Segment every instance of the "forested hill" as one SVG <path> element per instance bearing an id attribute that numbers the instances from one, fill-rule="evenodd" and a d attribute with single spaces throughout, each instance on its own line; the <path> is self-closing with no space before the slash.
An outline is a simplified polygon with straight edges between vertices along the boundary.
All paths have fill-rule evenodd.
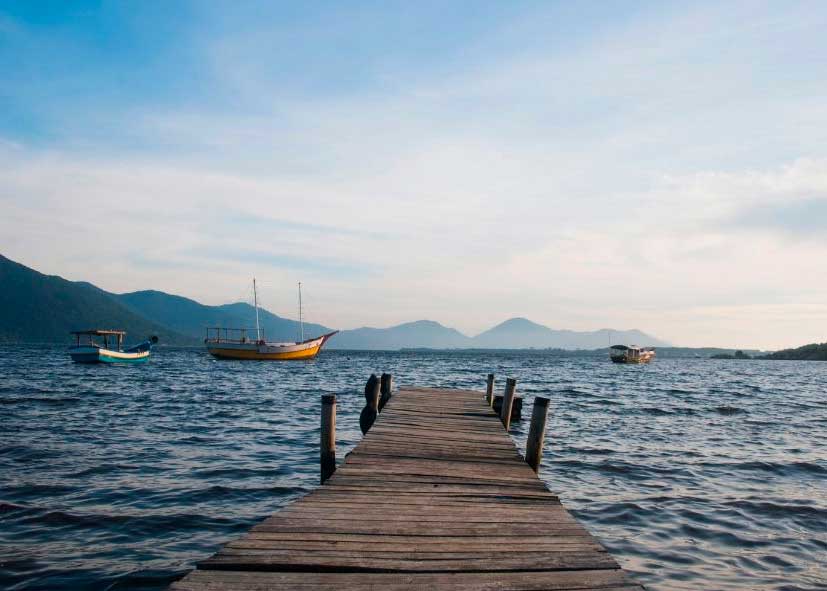
<path id="1" fill-rule="evenodd" d="M 192 344 L 193 340 L 131 311 L 115 300 L 112 295 L 88 283 L 69 281 L 60 277 L 45 275 L 0 255 L 0 336 L 0 342 L 12 342 L 69 343 L 70 338 L 69 331 L 97 328 L 106 329 L 119 329 L 127 331 L 127 343 L 143 340 L 151 335 L 157 335 L 163 344 Z"/>
<path id="2" fill-rule="evenodd" d="M 205 335 L 205 327 L 225 327 L 250 328 L 256 326 L 256 315 L 255 308 L 249 304 L 241 302 L 216 306 L 205 305 L 188 298 L 152 290 L 112 295 L 115 299 L 133 312 L 200 341 Z M 291 341 L 300 338 L 300 327 L 297 321 L 280 317 L 260 307 L 259 313 L 262 335 L 271 341 Z M 304 333 L 305 337 L 316 336 L 330 332 L 331 328 L 311 323 L 304 323 Z"/>
<path id="3" fill-rule="evenodd" d="M 113 294 L 86 282 L 73 282 L 57 276 L 45 275 L 0 255 L 0 342 L 31 342 L 52 343 L 69 342 L 69 331 L 97 328 L 126 330 L 128 344 L 157 334 L 162 345 L 197 345 L 203 342 L 205 326 L 237 327 L 255 327 L 255 309 L 245 302 L 218 306 L 207 306 L 186 298 L 155 291 L 146 291 L 123 294 Z M 297 321 L 281 318 L 261 308 L 260 313 L 263 334 L 270 340 L 294 340 L 300 335 Z M 323 326 L 305 323 L 305 336 L 317 336 L 331 330 Z"/>
<path id="4" fill-rule="evenodd" d="M 827 361 L 827 343 L 818 344 L 814 343 L 795 348 L 781 350 L 764 356 L 763 359 L 776 360 L 814 360 Z"/>

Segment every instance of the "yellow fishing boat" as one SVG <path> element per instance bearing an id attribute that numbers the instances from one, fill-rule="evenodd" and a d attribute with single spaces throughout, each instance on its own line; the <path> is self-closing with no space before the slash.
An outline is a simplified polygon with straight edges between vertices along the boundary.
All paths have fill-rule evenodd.
<path id="1" fill-rule="evenodd" d="M 205 343 L 209 353 L 217 358 L 228 359 L 277 360 L 301 360 L 314 358 L 320 351 L 324 345 L 337 331 L 299 342 L 269 343 L 262 339 L 251 340 L 246 337 L 247 329 L 230 329 L 215 327 L 207 328 L 208 333 Z"/>
<path id="2" fill-rule="evenodd" d="M 300 339 L 295 342 L 285 342 L 275 343 L 267 342 L 262 336 L 259 321 L 256 286 L 254 278 L 253 282 L 254 302 L 256 313 L 256 335 L 254 340 L 247 336 L 248 328 L 232 328 L 208 327 L 205 342 L 208 352 L 216 358 L 227 359 L 268 360 L 278 361 L 283 360 L 305 360 L 315 358 L 328 340 L 339 331 L 334 331 L 314 338 L 304 339 L 303 321 L 301 309 L 301 284 L 299 284 L 299 313 Z"/>

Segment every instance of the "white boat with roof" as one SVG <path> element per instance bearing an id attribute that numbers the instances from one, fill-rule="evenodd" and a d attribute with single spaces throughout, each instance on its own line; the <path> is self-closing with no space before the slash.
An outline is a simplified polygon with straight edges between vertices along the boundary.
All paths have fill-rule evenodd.
<path id="1" fill-rule="evenodd" d="M 655 356 L 655 349 L 651 347 L 642 347 L 635 345 L 630 346 L 624 345 L 614 345 L 610 347 L 610 358 L 612 362 L 617 363 L 640 364 L 651 362 Z"/>
<path id="2" fill-rule="evenodd" d="M 153 336 L 146 340 L 126 350 L 122 348 L 125 331 L 119 330 L 97 329 L 71 331 L 76 340 L 75 344 L 68 349 L 73 362 L 86 364 L 101 363 L 129 363 L 144 362 L 148 360 L 150 355 L 152 346 L 158 342 L 157 336 Z"/>

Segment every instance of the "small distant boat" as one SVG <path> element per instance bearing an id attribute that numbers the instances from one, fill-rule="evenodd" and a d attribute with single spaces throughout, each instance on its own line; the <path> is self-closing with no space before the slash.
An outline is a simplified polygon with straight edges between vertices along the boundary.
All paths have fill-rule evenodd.
<path id="1" fill-rule="evenodd" d="M 299 341 L 293 342 L 269 343 L 262 336 L 259 321 L 255 278 L 253 281 L 254 303 L 256 314 L 256 339 L 251 339 L 247 337 L 248 328 L 232 328 L 208 327 L 205 342 L 208 352 L 216 358 L 225 359 L 269 360 L 273 361 L 288 360 L 306 360 L 316 357 L 326 342 L 339 331 L 334 331 L 323 335 L 305 340 L 304 335 L 301 302 L 301 283 L 299 283 L 299 314 L 300 336 Z"/>
<path id="2" fill-rule="evenodd" d="M 639 364 L 648 363 L 653 360 L 655 356 L 655 352 L 654 348 L 646 347 L 619 345 L 614 345 L 610 347 L 610 358 L 612 362 L 617 363 Z"/>
<path id="3" fill-rule="evenodd" d="M 74 331 L 70 333 L 76 337 L 76 343 L 68 349 L 73 362 L 86 364 L 101 363 L 129 363 L 144 362 L 149 359 L 152 346 L 158 342 L 157 336 L 153 336 L 141 343 L 126 350 L 122 349 L 123 340 L 126 331 L 92 329 L 94 330 Z"/>

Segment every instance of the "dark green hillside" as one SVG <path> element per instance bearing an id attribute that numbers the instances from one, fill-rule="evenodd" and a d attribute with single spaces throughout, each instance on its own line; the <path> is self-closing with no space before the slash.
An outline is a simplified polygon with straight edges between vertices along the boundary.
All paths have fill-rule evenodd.
<path id="1" fill-rule="evenodd" d="M 87 283 L 72 282 L 56 276 L 47 276 L 6 258 L 0 255 L 0 342 L 42 342 L 69 343 L 70 338 L 69 331 L 93 328 L 122 329 L 127 331 L 127 343 L 137 342 L 151 335 L 158 335 L 162 344 L 192 344 L 194 340 L 163 327 L 134 313 L 113 299 L 111 295 Z"/>
<path id="2" fill-rule="evenodd" d="M 791 349 L 787 349 L 775 352 L 762 357 L 762 359 L 775 360 L 810 360 L 827 361 L 827 343 L 816 344 L 814 343 Z"/>
<path id="3" fill-rule="evenodd" d="M 151 321 L 164 325 L 177 332 L 202 340 L 205 335 L 205 327 L 250 328 L 255 326 L 255 307 L 245 303 L 237 303 L 218 306 L 207 306 L 190 299 L 157 291 L 148 290 L 111 296 L 132 311 Z M 288 341 L 297 340 L 299 333 L 299 325 L 297 321 L 282 318 L 260 308 L 259 315 L 263 336 L 272 341 Z M 304 323 L 305 338 L 331 332 L 329 328 L 316 324 Z"/>

